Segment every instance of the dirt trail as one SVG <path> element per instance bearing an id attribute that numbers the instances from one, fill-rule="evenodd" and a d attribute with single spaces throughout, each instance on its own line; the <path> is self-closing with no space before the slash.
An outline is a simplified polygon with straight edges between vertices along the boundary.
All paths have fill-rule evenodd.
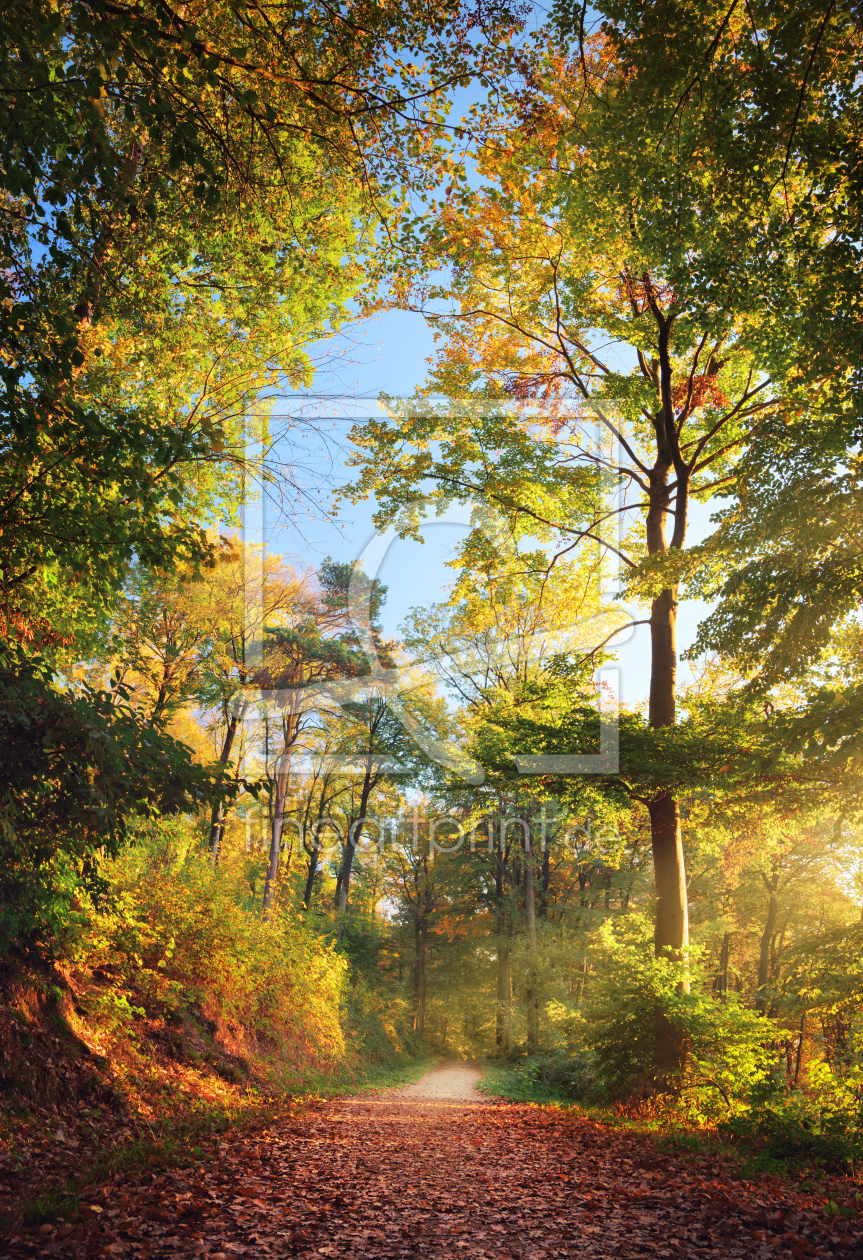
<path id="1" fill-rule="evenodd" d="M 24 1231 L 0 1249 L 0 1255 L 159 1258 L 302 1257 L 483 1258 L 487 1260 L 540 1260 L 545 1257 L 626 1260 L 630 1257 L 760 1257 L 863 1256 L 859 1230 L 852 1222 L 825 1216 L 818 1202 L 783 1180 L 732 1181 L 725 1166 L 671 1160 L 651 1144 L 557 1111 L 492 1101 L 475 1091 L 479 1070 L 461 1063 L 434 1068 L 419 1083 L 390 1091 L 319 1103 L 261 1133 L 221 1143 L 215 1161 L 155 1174 L 129 1174 L 93 1191 L 73 1227 Z"/>
<path id="2" fill-rule="evenodd" d="M 475 1087 L 482 1076 L 482 1070 L 464 1062 L 442 1063 L 424 1075 L 418 1082 L 378 1095 L 381 1100 L 396 1103 L 402 1100 L 408 1105 L 420 1105 L 428 1101 L 465 1101 L 473 1103 L 488 1101 Z M 368 1101 L 368 1094 L 353 1100 L 359 1102 Z"/>

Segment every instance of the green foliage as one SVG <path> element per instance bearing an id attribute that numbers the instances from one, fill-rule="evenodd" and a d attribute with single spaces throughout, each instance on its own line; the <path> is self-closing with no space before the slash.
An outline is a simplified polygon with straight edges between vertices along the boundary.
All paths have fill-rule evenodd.
<path id="1" fill-rule="evenodd" d="M 790 1088 L 778 1077 L 767 1077 L 753 1091 L 750 1110 L 720 1123 L 720 1131 L 723 1135 L 755 1145 L 775 1159 L 823 1166 L 830 1171 L 842 1173 L 853 1171 L 863 1157 L 863 1101 L 860 1090 L 863 1074 L 859 1069 L 849 1077 L 835 1074 L 825 1062 L 812 1065 L 806 1088 Z"/>
<path id="2" fill-rule="evenodd" d="M 122 688 L 110 693 L 88 687 L 65 688 L 45 661 L 25 659 L 20 653 L 7 653 L 0 663 L 0 736 L 6 751 L 0 783 L 0 951 L 63 953 L 80 918 L 81 898 L 99 898 L 108 891 L 98 855 L 116 856 L 128 836 L 132 818 L 175 815 L 197 809 L 215 791 L 236 791 L 221 775 L 193 762 L 187 748 L 162 731 L 143 722 L 130 706 Z"/>
<path id="3" fill-rule="evenodd" d="M 157 824 L 139 829 L 135 844 L 121 851 L 104 874 L 113 891 L 113 906 L 93 916 L 91 928 L 79 944 L 78 959 L 90 969 L 103 968 L 114 978 L 118 1003 L 125 996 L 154 1016 L 168 1019 L 194 1009 L 219 1026 L 235 1026 L 245 1036 L 278 1045 L 288 1062 L 320 1070 L 345 1058 L 341 1013 L 346 975 L 345 961 L 300 918 L 285 910 L 262 921 L 258 910 L 248 905 L 244 861 L 224 859 L 217 873 L 198 847 L 195 833 L 186 820 L 173 825 Z"/>
<path id="4" fill-rule="evenodd" d="M 539 1103 L 560 1102 L 573 1102 L 589 1104 L 601 1096 L 596 1074 L 596 1056 L 591 1050 L 581 1049 L 568 1054 L 560 1052 L 527 1057 L 508 1067 L 493 1066 L 487 1070 L 480 1088 L 489 1093 L 502 1095 L 513 1100 Z"/>
<path id="5" fill-rule="evenodd" d="M 772 1057 L 768 1043 L 782 1033 L 775 1025 L 739 1003 L 733 994 L 723 1003 L 706 991 L 700 975 L 698 952 L 692 949 L 688 967 L 673 958 L 655 958 L 650 924 L 638 915 L 617 923 L 606 922 L 599 930 L 598 978 L 587 1006 L 584 1041 L 596 1054 L 596 1074 L 608 1098 L 623 1098 L 651 1088 L 653 1075 L 654 1024 L 658 1014 L 667 1017 L 688 1048 L 687 1064 L 683 1075 L 669 1083 L 680 1095 L 680 1105 L 694 1121 L 716 1120 L 748 1109 L 752 1090 L 769 1077 Z M 687 972 L 692 991 L 685 992 Z"/>
<path id="6" fill-rule="evenodd" d="M 109 605 L 131 561 L 165 566 L 206 561 L 210 548 L 200 526 L 235 516 L 246 442 L 267 444 L 265 418 L 279 389 L 311 382 L 309 344 L 338 328 L 362 279 L 356 256 L 372 243 L 374 224 L 393 209 L 388 177 L 432 178 L 436 160 L 422 133 L 445 113 L 449 73 L 467 69 L 480 50 L 458 38 L 458 4 L 413 14 L 400 5 L 364 4 L 346 25 L 340 15 L 277 9 L 238 17 L 229 6 L 196 4 L 169 18 L 156 4 L 108 10 L 103 4 L 26 0 L 2 10 L 0 186 L 5 225 L 0 233 L 0 451 L 0 633 L 48 643 L 68 638 L 81 597 Z M 39 602 L 47 580 L 54 598 Z M 408 60 L 422 49 L 423 69 Z"/>

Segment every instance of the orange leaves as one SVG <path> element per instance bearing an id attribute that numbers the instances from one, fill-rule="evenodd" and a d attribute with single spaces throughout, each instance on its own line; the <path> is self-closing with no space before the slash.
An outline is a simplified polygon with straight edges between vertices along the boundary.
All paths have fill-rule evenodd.
<path id="1" fill-rule="evenodd" d="M 702 374 L 679 382 L 672 390 L 672 402 L 676 409 L 688 405 L 689 410 L 694 411 L 706 405 L 720 409 L 728 406 L 729 399 L 718 384 L 714 374 Z"/>
<path id="2" fill-rule="evenodd" d="M 651 1141 L 558 1110 L 400 1091 L 315 1105 L 254 1135 L 224 1134 L 199 1162 L 157 1173 L 132 1170 L 81 1196 L 85 1201 L 67 1225 L 18 1230 L 5 1249 L 16 1260 L 51 1242 L 51 1254 L 70 1258 L 77 1255 L 244 1256 L 251 1260 L 280 1256 L 399 1259 L 410 1255 L 488 1260 L 536 1254 L 591 1260 L 612 1254 L 622 1260 L 648 1255 L 731 1254 L 743 1258 L 787 1256 L 790 1235 L 800 1255 L 828 1255 L 854 1247 L 855 1226 L 784 1178 L 741 1182 L 721 1160 L 676 1160 L 662 1153 Z"/>

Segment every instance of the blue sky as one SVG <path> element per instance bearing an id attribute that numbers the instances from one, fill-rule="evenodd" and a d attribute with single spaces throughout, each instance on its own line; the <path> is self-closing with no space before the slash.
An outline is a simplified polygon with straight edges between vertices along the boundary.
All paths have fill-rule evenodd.
<path id="1" fill-rule="evenodd" d="M 376 398 L 382 392 L 392 395 L 409 395 L 424 381 L 433 347 L 432 335 L 422 315 L 392 311 L 353 331 L 350 341 L 338 342 L 335 355 L 318 374 L 316 390 L 324 401 L 314 404 L 321 436 L 300 431 L 298 477 L 307 492 L 308 509 L 296 497 L 286 506 L 296 508 L 294 523 L 286 523 L 285 514 L 269 510 L 268 548 L 304 565 L 316 566 L 327 556 L 347 560 L 359 557 L 374 534 L 371 504 L 343 507 L 337 519 L 311 510 L 313 501 L 331 505 L 333 489 L 349 477 L 344 465 L 350 418 L 377 413 Z M 399 638 L 399 628 L 410 608 L 444 599 L 453 571 L 445 565 L 463 531 L 460 527 L 431 523 L 425 531 L 425 544 L 405 540 L 392 545 L 377 575 L 389 588 L 383 619 L 386 635 Z M 649 679 L 649 627 L 640 625 L 617 654 L 620 667 L 620 699 L 629 706 L 647 699 Z M 678 625 L 678 642 L 681 652 L 690 644 L 707 607 L 700 601 L 682 602 Z M 688 542 L 695 542 L 710 532 L 710 509 L 694 504 Z M 687 666 L 681 666 L 680 681 L 684 683 L 692 676 Z"/>

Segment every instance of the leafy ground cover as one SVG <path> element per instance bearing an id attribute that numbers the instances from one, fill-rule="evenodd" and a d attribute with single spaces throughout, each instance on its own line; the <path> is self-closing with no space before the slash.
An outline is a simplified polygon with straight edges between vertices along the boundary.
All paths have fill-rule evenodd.
<path id="1" fill-rule="evenodd" d="M 661 1150 L 649 1138 L 555 1108 L 508 1102 L 440 1087 L 449 1069 L 445 1064 L 413 1088 L 309 1103 L 252 1131 L 229 1127 L 191 1158 L 170 1168 L 129 1169 L 88 1188 L 66 1219 L 18 1229 L 5 1245 L 11 1258 L 40 1254 L 74 1257 L 148 1256 L 264 1257 L 453 1256 L 496 1258 L 719 1255 L 733 1257 L 862 1255 L 852 1187 L 848 1182 L 828 1200 L 787 1178 L 766 1175 L 743 1181 L 726 1159 L 701 1157 L 685 1159 Z"/>
<path id="2" fill-rule="evenodd" d="M 368 1088 L 383 1088 L 419 1076 L 433 1061 L 423 1053 L 398 1052 L 369 1014 L 348 1003 L 342 1018 L 354 1042 L 353 1051 L 332 1062 L 298 1061 L 294 1047 L 276 1038 L 253 1037 L 242 1025 L 228 1026 L 187 1004 L 170 1020 L 148 1017 L 143 1008 L 127 1008 L 115 1018 L 106 1017 L 105 1006 L 119 1001 L 116 989 L 89 976 L 88 1013 L 74 1009 L 72 991 L 50 982 L 46 972 L 19 969 L 0 1008 L 3 1105 L 0 1111 L 0 1218 L 7 1229 L 23 1224 L 37 1227 L 76 1210 L 84 1188 L 136 1168 L 158 1169 L 197 1159 L 223 1131 L 247 1132 L 290 1116 L 304 1100 Z"/>
<path id="3" fill-rule="evenodd" d="M 655 1142 L 660 1151 L 720 1158 L 736 1168 L 736 1176 L 747 1178 L 767 1173 L 793 1177 L 801 1186 L 822 1186 L 827 1193 L 831 1176 L 839 1174 L 842 1179 L 859 1171 L 860 1126 L 858 1114 L 818 1112 L 818 1098 L 795 1091 L 756 1091 L 751 1108 L 722 1124 L 692 1124 L 687 1096 L 665 1098 L 652 1093 L 640 1098 L 614 1102 L 603 1100 L 587 1056 L 549 1055 L 524 1058 L 511 1063 L 488 1063 L 479 1087 L 486 1095 L 511 1101 L 556 1107 L 615 1129 L 629 1130 Z"/>

